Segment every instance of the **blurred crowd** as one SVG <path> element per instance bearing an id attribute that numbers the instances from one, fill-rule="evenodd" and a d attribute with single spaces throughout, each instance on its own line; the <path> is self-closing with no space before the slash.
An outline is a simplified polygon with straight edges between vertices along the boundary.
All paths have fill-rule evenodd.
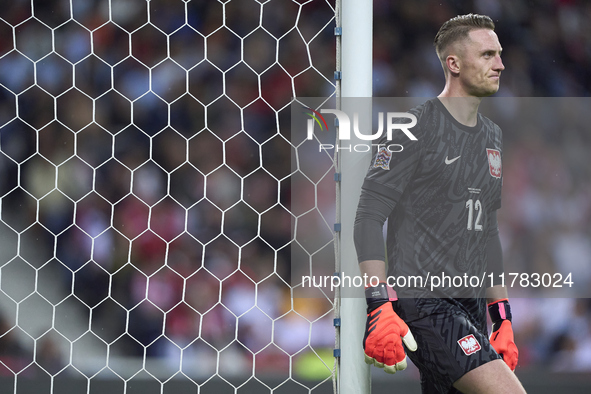
<path id="1" fill-rule="evenodd" d="M 90 329 L 112 355 L 162 358 L 177 366 L 182 351 L 197 375 L 216 373 L 232 375 L 249 374 L 256 359 L 256 374 L 289 374 L 290 356 L 335 345 L 330 301 L 292 299 L 290 285 L 291 199 L 299 197 L 290 187 L 292 147 L 289 142 L 289 103 L 293 97 L 324 97 L 332 94 L 335 62 L 334 1 L 272 0 L 261 5 L 258 1 L 105 1 L 91 0 L 33 2 L 16 0 L 0 8 L 0 159 L 1 233 L 37 239 L 34 268 L 46 265 L 59 274 L 58 290 L 89 318 Z M 488 14 L 496 21 L 505 64 L 499 97 L 587 97 L 591 91 L 591 14 L 591 3 L 575 0 L 500 1 L 374 1 L 374 95 L 379 96 L 432 97 L 443 87 L 443 73 L 431 43 L 441 23 L 458 14 L 472 12 Z M 503 126 L 505 139 L 503 208 L 499 219 L 507 265 L 531 272 L 573 271 L 584 288 L 591 283 L 591 169 L 587 153 L 591 145 L 591 135 L 574 112 L 572 123 L 541 130 Z M 557 370 L 591 370 L 591 302 L 584 298 L 536 298 L 534 293 L 513 294 L 514 323 L 523 366 Z M 30 352 L 4 334 L 0 360 L 9 365 L 22 365 L 18 354 Z M 12 317 L 0 314 L 1 334 L 11 331 Z M 61 354 L 61 365 L 68 365 L 68 354 Z M 37 346 L 38 358 L 46 347 Z"/>

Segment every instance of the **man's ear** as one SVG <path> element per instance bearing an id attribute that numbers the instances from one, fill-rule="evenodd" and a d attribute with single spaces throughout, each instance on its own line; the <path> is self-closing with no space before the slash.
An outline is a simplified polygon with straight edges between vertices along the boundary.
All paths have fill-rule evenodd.
<path id="1" fill-rule="evenodd" d="M 456 55 L 448 55 L 446 59 L 446 66 L 449 72 L 453 75 L 458 75 L 460 71 L 460 60 L 458 56 Z"/>

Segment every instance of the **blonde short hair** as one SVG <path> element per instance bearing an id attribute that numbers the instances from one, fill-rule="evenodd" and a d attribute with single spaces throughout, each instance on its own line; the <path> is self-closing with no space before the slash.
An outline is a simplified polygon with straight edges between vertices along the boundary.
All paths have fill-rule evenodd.
<path id="1" fill-rule="evenodd" d="M 495 25 L 492 19 L 486 15 L 472 14 L 465 15 L 459 15 L 445 22 L 436 35 L 434 41 L 434 45 L 438 56 L 443 65 L 447 56 L 446 49 L 452 44 L 463 39 L 467 38 L 470 31 L 478 29 L 488 29 L 493 30 L 495 29 Z"/>

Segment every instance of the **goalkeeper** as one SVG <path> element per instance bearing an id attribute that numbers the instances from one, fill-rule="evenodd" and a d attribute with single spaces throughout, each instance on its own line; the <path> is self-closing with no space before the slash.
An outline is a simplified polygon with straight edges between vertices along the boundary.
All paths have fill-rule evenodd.
<path id="1" fill-rule="evenodd" d="M 502 49 L 494 30 L 494 22 L 487 16 L 470 14 L 453 18 L 443 24 L 435 38 L 435 47 L 444 69 L 446 84 L 440 95 L 411 110 L 419 121 L 412 131 L 418 141 L 379 141 L 386 145 L 376 152 L 363 184 L 354 227 L 355 244 L 362 273 L 380 278 L 380 285 L 365 289 L 368 308 L 366 332 L 363 342 L 366 361 L 392 374 L 407 367 L 404 345 L 409 356 L 420 372 L 423 393 L 525 393 L 514 372 L 518 361 L 518 351 L 513 338 L 512 317 L 506 289 L 497 284 L 491 287 L 440 288 L 437 293 L 430 292 L 429 286 L 393 290 L 386 285 L 387 276 L 433 275 L 444 273 L 448 276 L 493 274 L 497 278 L 503 266 L 496 214 L 501 205 L 502 165 L 502 139 L 500 127 L 477 112 L 482 98 L 497 92 L 503 64 L 500 57 Z M 386 268 L 382 229 L 387 218 L 388 273 Z M 391 153 L 386 147 L 397 142 L 405 146 L 401 152 Z M 491 337 L 487 332 L 487 308 L 493 324 Z"/>

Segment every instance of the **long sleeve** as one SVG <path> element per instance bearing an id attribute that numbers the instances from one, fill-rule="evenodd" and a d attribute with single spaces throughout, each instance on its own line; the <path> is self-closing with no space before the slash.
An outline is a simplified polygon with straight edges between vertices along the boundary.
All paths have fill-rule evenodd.
<path id="1" fill-rule="evenodd" d="M 354 241 L 359 262 L 370 260 L 377 260 L 386 261 L 383 234 L 383 226 L 387 218 L 394 208 L 395 204 L 394 200 L 374 191 L 366 189 L 362 189 L 355 219 L 354 226 Z"/>
<path id="2" fill-rule="evenodd" d="M 499 275 L 504 272 L 503 257 L 498 228 L 496 213 L 496 210 L 491 214 L 490 221 L 490 233 L 486 245 L 487 267 L 487 272 L 492 273 L 495 280 L 495 285 L 500 283 Z"/>

